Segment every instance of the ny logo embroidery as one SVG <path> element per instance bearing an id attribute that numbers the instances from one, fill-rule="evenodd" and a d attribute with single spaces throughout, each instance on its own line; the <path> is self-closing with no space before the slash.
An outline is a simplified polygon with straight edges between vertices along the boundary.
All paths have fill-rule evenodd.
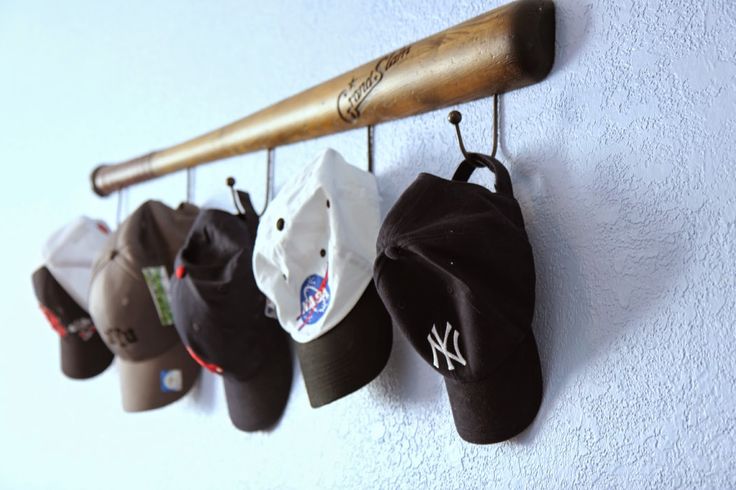
<path id="1" fill-rule="evenodd" d="M 427 338 L 432 349 L 434 367 L 439 368 L 437 352 L 439 350 L 445 357 L 449 371 L 455 370 L 452 360 L 456 361 L 464 366 L 467 364 L 466 361 L 460 352 L 458 343 L 459 337 L 459 331 L 455 329 L 453 339 L 455 353 L 454 354 L 448 351 L 447 344 L 448 338 L 450 333 L 454 328 L 447 322 L 443 339 L 441 340 L 434 324 L 431 331 Z"/>

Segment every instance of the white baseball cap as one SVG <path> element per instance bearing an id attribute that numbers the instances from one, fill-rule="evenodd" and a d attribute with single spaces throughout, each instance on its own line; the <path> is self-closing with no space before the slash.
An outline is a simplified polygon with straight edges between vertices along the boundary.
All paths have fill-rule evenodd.
<path id="1" fill-rule="evenodd" d="M 297 350 L 311 405 L 315 407 L 325 405 L 362 387 L 378 375 L 387 362 L 392 342 L 391 321 L 375 290 L 372 279 L 377 237 L 380 224 L 379 197 L 375 176 L 348 164 L 338 152 L 328 149 L 288 181 L 269 205 L 260 221 L 253 254 L 253 270 L 257 285 L 274 305 L 281 325 L 297 343 Z"/>
<path id="2" fill-rule="evenodd" d="M 43 247 L 42 254 L 47 268 L 55 279 L 82 309 L 89 312 L 88 301 L 88 294 L 93 265 L 98 255 L 103 248 L 109 236 L 110 230 L 104 221 L 92 219 L 85 216 L 80 216 L 54 232 L 48 239 Z"/>

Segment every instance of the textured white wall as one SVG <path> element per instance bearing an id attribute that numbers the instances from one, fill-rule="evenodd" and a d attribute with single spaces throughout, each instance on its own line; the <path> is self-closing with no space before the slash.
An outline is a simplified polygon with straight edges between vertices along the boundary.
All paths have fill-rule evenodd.
<path id="1" fill-rule="evenodd" d="M 2 252 L 0 390 L 0 487 L 92 489 L 241 488 L 735 487 L 736 374 L 734 326 L 736 186 L 733 153 L 736 130 L 736 3 L 729 0 L 616 1 L 558 0 L 557 62 L 547 81 L 502 97 L 501 157 L 510 169 L 534 248 L 538 274 L 537 334 L 546 386 L 542 408 L 533 426 L 514 441 L 482 448 L 464 443 L 456 436 L 442 382 L 398 334 L 389 364 L 377 380 L 353 396 L 318 410 L 311 409 L 298 377 L 284 419 L 272 433 L 251 435 L 231 429 L 219 381 L 208 373 L 187 399 L 154 413 L 123 414 L 114 369 L 88 382 L 67 381 L 58 370 L 57 340 L 36 307 L 29 281 L 46 234 L 75 215 L 85 213 L 114 221 L 116 199 L 97 199 L 89 190 L 88 173 L 96 162 L 121 160 L 216 127 L 401 46 L 500 5 L 501 1 L 392 0 L 388 1 L 254 2 L 42 2 L 6 0 L 0 3 L 0 204 L 3 226 Z M 460 156 L 444 110 L 376 128 L 376 170 L 386 211 L 420 170 L 450 176 Z M 260 153 L 198 169 L 196 200 L 202 203 L 232 173 L 261 207 L 266 154 Z M 333 146 L 357 165 L 365 165 L 365 131 L 357 131 L 276 150 L 276 187 L 324 146 Z M 486 152 L 490 145 L 490 99 L 462 106 L 467 146 Z M 186 193 L 183 173 L 131 189 L 126 210 L 150 197 L 176 204 Z"/>

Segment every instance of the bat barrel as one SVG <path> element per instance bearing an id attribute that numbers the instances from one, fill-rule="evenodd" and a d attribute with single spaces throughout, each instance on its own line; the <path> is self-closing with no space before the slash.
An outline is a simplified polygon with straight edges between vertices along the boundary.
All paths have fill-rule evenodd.
<path id="1" fill-rule="evenodd" d="M 498 8 L 422 40 L 406 46 L 237 121 L 187 141 L 125 162 L 97 167 L 91 175 L 93 190 L 103 196 L 125 187 L 170 173 L 216 160 L 402 118 L 520 88 L 541 81 L 551 70 L 554 58 L 555 20 L 553 2 L 549 0 L 520 0 Z"/>

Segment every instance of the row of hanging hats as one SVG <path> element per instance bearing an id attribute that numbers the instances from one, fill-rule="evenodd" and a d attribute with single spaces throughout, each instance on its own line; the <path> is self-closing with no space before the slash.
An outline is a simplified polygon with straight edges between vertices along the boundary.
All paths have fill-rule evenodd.
<path id="1" fill-rule="evenodd" d="M 292 382 L 291 345 L 295 348 L 311 406 L 320 408 L 363 387 L 381 373 L 391 353 L 393 324 L 401 330 L 424 360 L 444 377 L 457 432 L 472 443 L 496 443 L 517 435 L 533 421 L 541 402 L 542 382 L 536 343 L 531 329 L 535 280 L 532 253 L 508 173 L 497 160 L 471 153 L 450 180 L 423 173 L 400 197 L 381 224 L 376 177 L 347 163 L 338 152 L 328 149 L 286 183 L 259 219 L 245 193 L 237 192 L 237 214 L 185 204 L 175 210 L 155 200 L 144 203 L 111 234 L 103 223 L 82 217 L 52 236 L 44 250 L 45 264 L 33 274 L 33 284 L 41 306 L 61 339 L 62 371 L 72 378 L 87 378 L 102 372 L 117 356 L 123 405 L 127 412 L 162 407 L 184 396 L 196 381 L 200 365 L 222 376 L 230 418 L 238 429 L 252 431 L 273 428 L 285 409 Z M 474 169 L 484 165 L 496 174 L 496 193 L 467 181 Z"/>

